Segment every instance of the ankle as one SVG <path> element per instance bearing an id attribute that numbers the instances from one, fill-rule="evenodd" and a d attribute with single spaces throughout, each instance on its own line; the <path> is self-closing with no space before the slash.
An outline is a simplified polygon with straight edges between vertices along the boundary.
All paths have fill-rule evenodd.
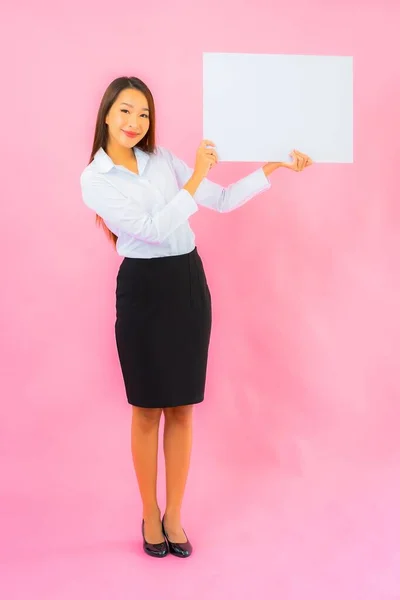
<path id="1" fill-rule="evenodd" d="M 166 508 L 164 516 L 165 520 L 170 521 L 180 522 L 181 515 L 181 511 L 180 508 Z"/>
<path id="2" fill-rule="evenodd" d="M 160 509 L 156 506 L 151 506 L 149 507 L 143 507 L 143 517 L 144 521 L 148 521 L 161 520 L 161 513 Z"/>

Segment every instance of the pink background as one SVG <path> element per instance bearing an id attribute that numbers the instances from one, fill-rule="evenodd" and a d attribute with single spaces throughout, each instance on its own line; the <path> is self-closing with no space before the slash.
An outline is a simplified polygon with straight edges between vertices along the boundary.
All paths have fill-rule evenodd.
<path id="1" fill-rule="evenodd" d="M 1 25 L 2 85 L 2 193 L 1 393 L 0 436 L 1 451 L 0 594 L 4 599 L 67 600 L 92 597 L 101 600 L 158 597 L 174 600 L 261 597 L 277 600 L 400 599 L 400 468 L 398 346 L 400 323 L 398 171 L 400 84 L 398 64 L 400 7 L 397 1 L 255 1 L 235 4 L 228 0 L 119 2 L 7 2 Z M 202 51 L 353 55 L 355 72 L 355 165 L 319 165 L 300 175 L 283 171 L 272 175 L 273 188 L 233 214 L 222 216 L 203 209 L 192 221 L 212 292 L 214 309 L 207 401 L 195 411 L 195 447 L 184 512 L 184 525 L 196 549 L 191 560 L 152 561 L 141 551 L 139 502 L 130 455 L 130 409 L 126 403 L 114 343 L 114 281 L 120 261 L 80 200 L 79 176 L 88 161 L 98 104 L 108 82 L 120 75 L 142 76 L 154 91 L 158 109 L 158 139 L 191 164 L 202 133 Z M 221 164 L 212 176 L 225 185 L 259 165 Z M 251 92 L 239 88 L 236 97 L 239 131 L 252 104 Z M 160 481 L 161 507 L 164 499 L 163 475 Z"/>

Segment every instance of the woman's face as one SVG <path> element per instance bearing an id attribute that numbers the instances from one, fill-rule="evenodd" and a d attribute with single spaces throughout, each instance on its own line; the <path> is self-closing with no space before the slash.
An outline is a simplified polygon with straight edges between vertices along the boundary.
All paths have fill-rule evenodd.
<path id="1" fill-rule="evenodd" d="M 144 94 L 138 90 L 129 88 L 121 91 L 106 117 L 106 123 L 108 126 L 109 137 L 118 144 L 127 148 L 131 148 L 138 144 L 145 136 L 148 131 L 150 123 L 150 116 L 148 103 Z"/>

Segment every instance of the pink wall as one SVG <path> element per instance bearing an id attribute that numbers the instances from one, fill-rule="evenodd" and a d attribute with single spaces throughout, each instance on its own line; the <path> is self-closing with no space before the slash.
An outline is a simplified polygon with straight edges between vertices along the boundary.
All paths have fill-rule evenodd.
<path id="1" fill-rule="evenodd" d="M 1 248 L 3 281 L 1 297 L 1 420 L 0 595 L 5 599 L 69 600 L 92 596 L 100 600 L 139 598 L 141 593 L 173 600 L 263 597 L 278 600 L 383 600 L 400 598 L 399 347 L 400 322 L 398 170 L 400 83 L 398 66 L 400 7 L 397 1 L 275 2 L 263 0 L 234 4 L 228 0 L 119 2 L 91 1 L 61 3 L 24 1 L 4 8 L 0 39 L 3 89 L 1 169 L 3 183 Z M 113 338 L 115 274 L 120 263 L 80 199 L 79 175 L 88 160 L 98 102 L 108 82 L 122 74 L 142 76 L 154 90 L 158 106 L 159 140 L 191 163 L 202 134 L 202 51 L 337 54 L 355 56 L 355 165 L 319 165 L 300 175 L 280 171 L 272 176 L 273 188 L 234 214 L 221 216 L 202 209 L 193 221 L 214 298 L 214 320 L 207 402 L 196 410 L 196 440 L 185 508 L 185 525 L 197 552 L 183 565 L 171 557 L 156 566 L 140 549 L 140 509 L 129 453 L 129 408 L 125 402 Z M 259 165 L 220 165 L 213 176 L 226 184 Z M 244 126 L 252 95 L 243 88 L 236 96 L 239 124 Z"/>

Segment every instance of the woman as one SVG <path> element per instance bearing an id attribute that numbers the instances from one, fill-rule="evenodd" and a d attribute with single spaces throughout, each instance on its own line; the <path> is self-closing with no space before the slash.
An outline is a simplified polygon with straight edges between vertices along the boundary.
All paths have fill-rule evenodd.
<path id="1" fill-rule="evenodd" d="M 295 150 L 292 163 L 269 163 L 226 189 L 205 178 L 218 159 L 214 144 L 206 139 L 198 148 L 193 170 L 166 149 L 155 146 L 155 110 L 153 97 L 147 86 L 135 77 L 119 77 L 105 91 L 98 113 L 90 162 L 81 175 L 82 198 L 86 205 L 96 213 L 96 221 L 103 227 L 123 259 L 117 276 L 115 333 L 118 353 L 128 402 L 132 407 L 131 441 L 133 462 L 143 505 L 142 535 L 144 552 L 154 557 L 165 557 L 169 552 L 179 557 L 188 557 L 193 549 L 181 525 L 181 508 L 188 473 L 192 441 L 192 406 L 203 401 L 211 323 L 211 300 L 206 278 L 189 221 L 200 205 L 222 212 L 227 212 L 237 208 L 270 186 L 268 176 L 280 166 L 299 171 L 312 163 L 307 156 Z M 163 412 L 165 419 L 163 443 L 166 467 L 166 509 L 162 521 L 156 493 L 158 439 L 160 417 Z"/>

